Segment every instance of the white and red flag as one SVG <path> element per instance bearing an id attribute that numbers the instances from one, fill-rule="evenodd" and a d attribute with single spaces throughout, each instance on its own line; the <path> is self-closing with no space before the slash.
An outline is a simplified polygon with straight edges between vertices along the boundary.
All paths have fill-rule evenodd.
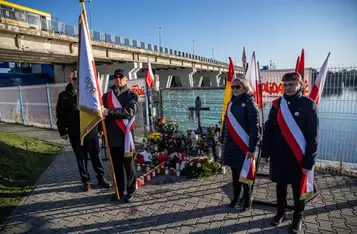
<path id="1" fill-rule="evenodd" d="M 315 82 L 310 93 L 309 97 L 313 100 L 314 100 L 316 104 L 318 104 L 323 90 L 326 79 L 327 73 L 327 69 L 330 53 L 329 53 L 322 66 L 318 74 Z"/>
<path id="2" fill-rule="evenodd" d="M 245 77 L 248 81 L 254 92 L 254 97 L 257 104 L 260 110 L 263 106 L 262 91 L 262 83 L 261 79 L 259 75 L 259 68 L 256 60 L 255 51 L 254 51 L 252 55 L 251 63 L 249 64 L 247 72 L 245 76 Z"/>
<path id="3" fill-rule="evenodd" d="M 148 59 L 147 70 L 145 78 L 148 88 L 152 89 L 151 88 L 153 87 L 154 79 L 153 73 L 151 68 L 150 59 Z"/>

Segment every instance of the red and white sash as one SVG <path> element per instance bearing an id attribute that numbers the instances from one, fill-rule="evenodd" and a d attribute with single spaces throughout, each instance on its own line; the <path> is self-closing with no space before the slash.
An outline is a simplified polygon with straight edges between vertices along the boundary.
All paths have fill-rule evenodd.
<path id="1" fill-rule="evenodd" d="M 243 152 L 245 155 L 248 151 L 249 141 L 249 137 L 248 135 L 235 118 L 232 112 L 231 111 L 232 102 L 229 102 L 228 105 L 226 115 L 226 120 L 227 128 L 229 133 L 232 137 L 235 142 L 238 146 Z M 240 181 L 244 183 L 251 183 L 254 179 L 255 164 L 255 160 L 254 157 L 250 159 L 245 158 L 240 174 Z"/>
<path id="2" fill-rule="evenodd" d="M 132 156 L 135 150 L 135 147 L 133 137 L 131 132 L 133 128 L 135 120 L 135 116 L 129 120 L 127 119 L 115 119 L 116 123 L 123 132 L 125 137 L 124 144 L 124 157 L 128 157 Z M 107 93 L 107 98 L 108 108 L 122 108 L 122 106 L 115 95 L 113 91 L 114 90 L 112 90 Z"/>
<path id="3" fill-rule="evenodd" d="M 290 111 L 287 103 L 284 97 L 281 97 L 280 108 L 279 107 L 279 99 L 274 100 L 273 103 L 274 107 L 278 109 L 277 121 L 279 126 L 286 141 L 293 152 L 302 170 L 302 161 L 305 154 L 306 145 L 306 141 L 304 136 L 301 130 L 297 124 Z M 307 175 L 303 174 L 300 184 L 300 199 L 303 200 L 307 198 L 311 197 L 314 191 L 313 185 L 314 179 L 314 168 L 307 173 Z"/>

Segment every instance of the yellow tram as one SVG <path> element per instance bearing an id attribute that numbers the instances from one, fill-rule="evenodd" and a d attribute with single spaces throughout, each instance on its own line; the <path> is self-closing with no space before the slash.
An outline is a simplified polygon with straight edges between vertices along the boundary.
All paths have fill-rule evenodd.
<path id="1" fill-rule="evenodd" d="M 6 1 L 0 0 L 0 22 L 5 22 L 3 23 L 18 25 L 23 27 L 34 28 L 41 30 L 47 30 L 51 29 L 51 25 L 52 15 L 49 13 L 23 6 Z"/>

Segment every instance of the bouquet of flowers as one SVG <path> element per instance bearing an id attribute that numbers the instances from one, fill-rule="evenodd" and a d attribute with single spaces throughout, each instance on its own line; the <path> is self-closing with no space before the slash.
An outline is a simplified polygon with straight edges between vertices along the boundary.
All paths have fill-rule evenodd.
<path id="1" fill-rule="evenodd" d="M 153 133 L 148 136 L 148 140 L 151 142 L 156 143 L 160 141 L 161 137 L 161 133 L 157 132 L 155 132 Z"/>
<path id="2" fill-rule="evenodd" d="M 204 155 L 203 156 L 190 158 L 184 163 L 185 165 L 182 170 L 182 174 L 186 176 L 187 178 L 208 177 L 212 175 L 220 173 L 222 168 L 221 164 L 212 160 L 208 157 L 208 156 Z"/>

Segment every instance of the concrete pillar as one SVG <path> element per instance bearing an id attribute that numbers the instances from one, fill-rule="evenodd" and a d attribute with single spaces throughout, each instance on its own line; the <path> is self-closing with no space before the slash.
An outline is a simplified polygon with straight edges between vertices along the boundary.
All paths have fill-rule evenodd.
<path id="1" fill-rule="evenodd" d="M 109 75 L 101 74 L 100 77 L 101 84 L 102 90 L 103 95 L 106 91 L 107 91 L 109 83 Z"/>
<path id="2" fill-rule="evenodd" d="M 159 84 L 160 88 L 166 88 L 171 86 L 172 79 L 175 75 L 175 79 L 179 79 L 177 78 L 178 76 L 182 87 L 193 87 L 193 77 L 196 72 L 196 68 L 186 68 L 184 69 L 160 70 L 155 73 L 159 76 Z"/>
<path id="3" fill-rule="evenodd" d="M 55 83 L 67 83 L 69 82 L 69 78 L 70 72 L 72 72 L 76 70 L 77 69 L 76 65 L 59 65 L 55 64 L 54 67 L 54 77 Z"/>
<path id="4" fill-rule="evenodd" d="M 219 86 L 225 86 L 226 83 L 225 82 L 228 76 L 228 73 L 226 72 L 222 72 L 219 77 Z"/>
<path id="5" fill-rule="evenodd" d="M 137 79 L 137 73 L 142 67 L 142 63 L 140 62 L 127 62 L 129 63 L 113 64 L 97 66 L 96 68 L 98 73 L 99 72 L 101 74 L 108 75 L 112 75 L 116 69 L 123 69 L 128 75 L 129 80 L 136 79 Z"/>
<path id="6" fill-rule="evenodd" d="M 197 87 L 202 87 L 203 84 L 206 84 L 209 82 L 211 87 L 215 87 L 219 86 L 220 77 L 222 73 L 221 71 L 200 71 L 196 73 L 194 77 L 195 84 L 197 84 Z M 204 85 L 206 86 L 208 85 Z"/>

